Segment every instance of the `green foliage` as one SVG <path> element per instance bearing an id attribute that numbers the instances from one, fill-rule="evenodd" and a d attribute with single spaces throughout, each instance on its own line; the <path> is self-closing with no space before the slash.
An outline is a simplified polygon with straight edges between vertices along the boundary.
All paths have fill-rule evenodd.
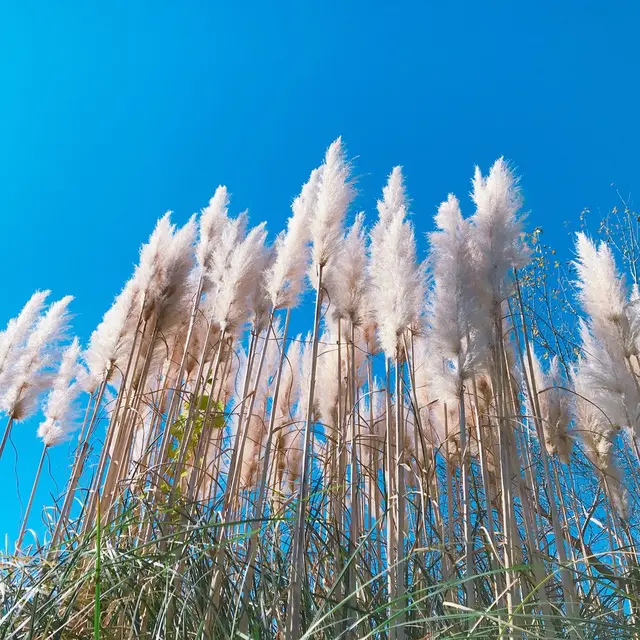
<path id="1" fill-rule="evenodd" d="M 225 423 L 224 406 L 221 401 L 211 401 L 209 407 L 209 395 L 201 395 L 192 416 L 193 425 L 191 429 L 185 451 L 185 461 L 192 461 L 195 456 L 198 444 L 205 427 L 205 416 L 207 426 L 212 429 L 222 429 Z M 168 454 L 168 461 L 176 462 L 182 449 L 191 413 L 191 401 L 185 401 L 182 412 L 175 422 L 171 425 L 170 430 L 172 441 Z M 167 492 L 171 488 L 164 482 L 163 491 Z M 183 470 L 182 477 L 187 473 Z"/>
<path id="2" fill-rule="evenodd" d="M 206 419 L 206 426 L 212 429 L 222 429 L 225 423 L 224 406 L 221 401 L 209 401 L 209 395 L 203 395 L 198 398 L 196 407 L 193 411 L 193 425 L 186 448 L 186 460 L 191 460 L 195 456 L 197 445 L 205 427 L 205 417 Z M 182 449 L 191 411 L 191 401 L 185 401 L 183 409 L 179 417 L 170 427 L 170 431 L 173 441 L 168 455 L 170 461 L 176 461 L 179 453 Z"/>

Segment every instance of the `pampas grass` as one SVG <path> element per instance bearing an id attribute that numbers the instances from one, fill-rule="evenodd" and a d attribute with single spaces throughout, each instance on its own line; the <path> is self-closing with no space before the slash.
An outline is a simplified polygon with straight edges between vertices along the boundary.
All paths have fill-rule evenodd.
<path id="1" fill-rule="evenodd" d="M 640 487 L 637 477 L 640 383 L 638 291 L 627 284 L 619 263 L 635 272 L 627 251 L 621 264 L 612 231 L 600 245 L 581 233 L 576 238 L 575 272 L 560 284 L 577 322 L 572 326 L 535 286 L 552 278 L 540 257 L 539 233 L 527 237 L 518 177 L 503 159 L 472 179 L 472 215 L 452 193 L 437 209 L 425 259 L 415 233 L 402 169 L 395 166 L 383 187 L 375 219 L 351 211 L 355 193 L 351 162 L 339 137 L 293 200 L 286 227 L 269 246 L 264 223 L 251 226 L 247 214 L 233 215 L 227 187 L 219 186 L 206 207 L 180 227 L 165 213 L 141 248 L 138 265 L 82 351 L 78 339 L 68 336 L 70 296 L 44 309 L 48 292 L 37 292 L 0 335 L 0 396 L 8 423 L 0 454 L 16 421 L 28 421 L 44 397 L 39 431 L 43 450 L 14 551 L 3 557 L 1 628 L 6 638 L 86 637 L 95 633 L 117 638 L 507 638 L 636 638 L 638 616 L 638 502 Z M 36 491 L 49 451 L 78 428 L 79 439 L 63 494 L 47 509 L 44 527 L 36 519 Z M 315 306 L 299 304 L 307 290 L 315 292 Z M 98 540 L 100 569 L 94 570 Z"/>

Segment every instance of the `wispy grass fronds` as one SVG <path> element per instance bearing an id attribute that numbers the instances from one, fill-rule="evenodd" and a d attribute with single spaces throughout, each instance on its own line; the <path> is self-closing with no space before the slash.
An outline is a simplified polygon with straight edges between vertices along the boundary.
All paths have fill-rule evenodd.
<path id="1" fill-rule="evenodd" d="M 0 633 L 3 638 L 327 638 L 571 638 L 638 638 L 640 483 L 637 479 L 640 388 L 638 288 L 636 257 L 609 231 L 600 245 L 578 234 L 574 274 L 553 265 L 537 230 L 526 236 L 519 179 L 503 158 L 473 180 L 473 215 L 463 217 L 464 205 L 452 194 L 437 208 L 426 261 L 413 229 L 402 169 L 395 166 L 383 187 L 375 221 L 350 211 L 355 195 L 352 166 L 338 137 L 293 202 L 286 228 L 269 246 L 264 223 L 249 228 L 247 213 L 231 214 L 227 187 L 219 186 L 206 207 L 180 227 L 165 213 L 141 248 L 138 266 L 82 350 L 68 334 L 70 296 L 44 309 L 48 292 L 37 292 L 0 335 L 0 396 L 7 420 L 0 451 L 5 450 L 14 422 L 30 418 L 44 395 L 39 432 L 43 448 L 16 542 L 1 556 Z M 44 525 L 36 520 L 49 451 L 78 427 L 80 434 L 63 494 L 44 510 Z M 299 304 L 307 290 L 315 292 L 315 306 Z"/>

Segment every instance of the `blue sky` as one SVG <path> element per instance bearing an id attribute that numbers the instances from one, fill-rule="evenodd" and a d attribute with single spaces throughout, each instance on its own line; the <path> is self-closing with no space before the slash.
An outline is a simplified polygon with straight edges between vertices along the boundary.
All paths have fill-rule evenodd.
<path id="1" fill-rule="evenodd" d="M 467 196 L 474 163 L 487 168 L 501 154 L 519 169 L 532 225 L 543 225 L 547 240 L 564 247 L 569 242 L 562 222 L 576 220 L 583 207 L 605 210 L 617 202 L 612 182 L 625 194 L 638 192 L 638 50 L 636 44 L 640 10 L 635 2 L 564 1 L 560 2 L 467 1 L 461 2 L 297 2 L 12 2 L 0 6 L 0 254 L 4 270 L 0 324 L 16 313 L 35 288 L 51 288 L 56 296 L 74 294 L 74 330 L 85 341 L 132 269 L 139 246 L 164 210 L 172 209 L 178 222 L 204 206 L 220 182 L 230 188 L 234 212 L 248 207 L 254 223 L 266 219 L 273 234 L 283 226 L 290 202 L 333 138 L 342 135 L 354 160 L 361 194 L 356 205 L 373 217 L 375 201 L 393 165 L 404 165 L 417 231 L 429 231 L 436 206 L 451 190 L 462 198 L 466 213 L 472 212 Z M 5 482 L 5 498 L 0 517 L 0 534 L 15 532 L 21 509 L 13 490 L 17 479 L 25 502 L 39 455 L 34 424 L 16 428 L 17 463 L 12 449 L 0 460 L 0 476 Z M 65 481 L 66 446 L 52 456 L 52 470 L 57 481 Z M 34 505 L 39 512 L 54 484 L 47 477 Z"/>

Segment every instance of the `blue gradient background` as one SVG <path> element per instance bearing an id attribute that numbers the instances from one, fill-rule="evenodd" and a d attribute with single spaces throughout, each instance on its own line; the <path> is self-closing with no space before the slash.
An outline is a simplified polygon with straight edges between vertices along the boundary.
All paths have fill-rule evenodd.
<path id="1" fill-rule="evenodd" d="M 375 201 L 393 164 L 404 164 L 417 231 L 428 231 L 435 208 L 450 190 L 458 193 L 468 214 L 469 182 L 475 162 L 485 169 L 501 154 L 517 165 L 533 222 L 546 228 L 546 240 L 569 249 L 564 220 L 575 220 L 583 207 L 605 210 L 617 202 L 613 181 L 625 195 L 636 188 L 639 162 L 637 105 L 639 8 L 636 2 L 562 1 L 368 2 L 297 2 L 4 2 L 0 7 L 0 257 L 2 263 L 0 325 L 15 315 L 35 288 L 51 288 L 56 297 L 73 293 L 74 330 L 84 342 L 133 268 L 139 246 L 160 214 L 171 208 L 180 223 L 206 203 L 219 182 L 229 186 L 235 213 L 248 207 L 254 222 L 266 219 L 272 235 L 282 227 L 293 197 L 332 139 L 342 134 L 354 159 L 361 193 L 357 205 L 373 217 Z M 15 536 L 21 516 L 16 484 L 25 503 L 40 453 L 35 422 L 17 426 L 13 439 L 19 455 L 10 447 L 0 462 L 2 485 L 0 535 Z M 35 527 L 52 490 L 66 479 L 69 448 L 65 444 L 54 452 L 36 500 L 32 522 Z"/>

